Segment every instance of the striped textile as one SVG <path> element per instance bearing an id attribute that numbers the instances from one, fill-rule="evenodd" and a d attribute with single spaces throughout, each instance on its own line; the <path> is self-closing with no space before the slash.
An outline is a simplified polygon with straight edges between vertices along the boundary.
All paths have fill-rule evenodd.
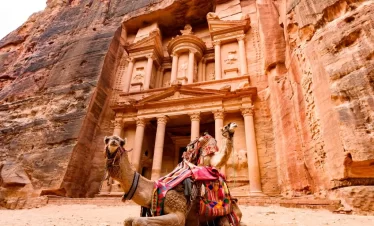
<path id="1" fill-rule="evenodd" d="M 165 197 L 167 192 L 168 191 L 184 181 L 184 180 L 192 175 L 192 171 L 190 169 L 189 165 L 184 161 L 180 162 L 177 167 L 170 173 L 156 181 L 155 180 L 155 185 L 153 193 L 152 205 L 151 209 L 153 216 L 159 216 L 163 215 L 163 210 Z"/>
<path id="2" fill-rule="evenodd" d="M 203 181 L 203 193 L 200 203 L 199 214 L 203 216 L 211 217 L 218 216 L 222 216 L 230 214 L 232 211 L 232 207 L 230 195 L 228 188 L 225 182 L 221 176 L 219 180 L 211 181 Z"/>

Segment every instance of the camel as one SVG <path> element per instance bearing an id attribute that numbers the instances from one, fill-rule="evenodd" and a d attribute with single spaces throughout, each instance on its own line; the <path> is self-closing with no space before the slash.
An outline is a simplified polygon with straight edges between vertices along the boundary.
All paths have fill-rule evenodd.
<path id="1" fill-rule="evenodd" d="M 212 166 L 218 168 L 220 168 L 226 164 L 230 157 L 233 149 L 233 144 L 232 142 L 234 133 L 236 128 L 237 128 L 237 124 L 233 122 L 231 122 L 221 129 L 222 135 L 225 139 L 222 140 L 222 148 L 217 152 L 213 152 L 207 155 L 202 155 L 200 156 L 200 160 L 198 164 L 200 166 Z M 199 142 L 203 142 L 204 136 L 203 136 L 198 139 Z"/>
<path id="2" fill-rule="evenodd" d="M 127 198 L 132 200 L 139 205 L 146 208 L 151 208 L 153 191 L 154 191 L 155 182 L 147 179 L 137 173 L 131 164 L 126 150 L 124 148 L 125 142 L 126 141 L 117 136 L 111 136 L 109 137 L 105 137 L 105 149 L 106 165 L 109 175 L 120 183 L 123 189 L 126 193 Z M 144 226 L 148 225 L 157 226 L 163 226 L 167 225 L 174 226 L 191 226 L 206 225 L 214 219 L 215 225 L 224 226 L 230 226 L 228 219 L 224 217 L 209 218 L 198 216 L 198 201 L 190 202 L 184 194 L 183 184 L 178 185 L 166 193 L 164 204 L 164 215 L 152 217 L 145 217 L 127 218 L 124 222 L 124 226 Z M 230 124 L 222 129 L 223 134 L 232 134 L 225 137 L 232 140 L 232 135 L 236 126 Z M 233 211 L 240 221 L 242 214 L 235 201 L 232 204 Z M 221 161 L 227 161 L 228 157 L 226 158 L 220 151 L 217 155 Z M 134 188 L 133 183 L 137 177 L 138 179 L 137 187 Z M 225 153 L 231 152 L 229 147 Z M 214 156 L 210 156 L 213 161 Z"/>

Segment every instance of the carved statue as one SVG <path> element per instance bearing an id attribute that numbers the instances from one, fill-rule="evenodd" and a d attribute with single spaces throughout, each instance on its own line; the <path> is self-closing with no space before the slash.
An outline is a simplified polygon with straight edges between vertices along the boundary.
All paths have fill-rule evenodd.
<path id="1" fill-rule="evenodd" d="M 210 72 L 207 79 L 208 81 L 215 80 L 215 71 L 211 71 L 213 72 Z"/>
<path id="2" fill-rule="evenodd" d="M 188 66 L 188 62 L 184 61 L 181 65 L 179 69 L 179 71 L 181 71 L 182 76 L 177 76 L 180 77 L 187 77 L 186 73 L 187 73 Z"/>
<path id="3" fill-rule="evenodd" d="M 186 24 L 184 28 L 184 30 L 180 30 L 181 34 L 184 35 L 189 35 L 193 34 L 192 30 L 192 26 L 190 24 Z"/>
<path id="4" fill-rule="evenodd" d="M 136 68 L 135 74 L 133 78 L 133 83 L 135 83 L 142 82 L 144 78 L 144 67 L 139 67 L 141 68 Z"/>

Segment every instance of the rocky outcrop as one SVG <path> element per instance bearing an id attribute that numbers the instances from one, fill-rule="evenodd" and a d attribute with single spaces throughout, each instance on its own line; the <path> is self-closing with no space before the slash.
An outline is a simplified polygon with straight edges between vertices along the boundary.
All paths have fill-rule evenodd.
<path id="1" fill-rule="evenodd" d="M 3 184 L 9 180 L 12 185 L 15 179 L 7 177 L 8 167 L 17 168 L 22 174 L 22 180 L 32 183 L 19 189 L 4 188 L 4 193 L 9 198 L 21 196 L 37 196 L 44 190 L 57 190 L 63 187 L 66 191 L 66 195 L 74 197 L 83 197 L 97 193 L 103 172 L 102 159 L 94 156 L 102 149 L 101 136 L 112 132 L 110 120 L 114 116 L 107 107 L 114 81 L 114 70 L 116 63 L 116 55 L 120 53 L 119 43 L 121 38 L 121 21 L 124 15 L 148 5 L 150 1 L 137 1 L 128 7 L 130 1 L 86 1 L 48 1 L 48 7 L 42 12 L 32 15 L 26 23 L 0 41 L 0 125 L 1 141 L 0 160 L 4 165 L 1 172 Z"/>

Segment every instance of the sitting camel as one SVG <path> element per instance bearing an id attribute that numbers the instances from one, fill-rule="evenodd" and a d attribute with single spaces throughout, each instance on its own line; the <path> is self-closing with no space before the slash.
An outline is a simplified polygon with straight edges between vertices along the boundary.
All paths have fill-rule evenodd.
<path id="1" fill-rule="evenodd" d="M 120 183 L 125 192 L 125 198 L 130 199 L 142 207 L 151 208 L 153 192 L 155 187 L 155 181 L 148 180 L 137 173 L 133 168 L 131 164 L 126 150 L 124 149 L 125 141 L 117 136 L 104 137 L 106 146 L 105 151 L 106 159 L 106 165 L 109 175 Z M 144 226 L 148 225 L 157 226 L 163 226 L 167 225 L 174 226 L 190 226 L 207 225 L 208 222 L 214 221 L 214 225 L 225 226 L 230 226 L 229 220 L 225 217 L 220 217 L 210 218 L 198 216 L 198 201 L 192 201 L 187 199 L 184 193 L 183 183 L 181 183 L 166 193 L 163 205 L 163 215 L 152 217 L 143 217 L 129 218 L 124 221 L 124 226 Z M 232 144 L 232 137 L 236 124 L 229 125 L 223 128 L 223 135 L 226 139 L 230 139 Z M 242 214 L 236 203 L 232 202 L 232 210 L 238 218 L 239 222 L 242 216 Z M 227 152 L 217 152 L 217 157 L 219 154 L 221 160 L 227 161 L 228 157 L 224 157 L 224 153 L 228 153 L 229 149 Z M 210 156 L 212 161 L 215 156 Z M 226 144 L 230 143 L 226 140 Z"/>

